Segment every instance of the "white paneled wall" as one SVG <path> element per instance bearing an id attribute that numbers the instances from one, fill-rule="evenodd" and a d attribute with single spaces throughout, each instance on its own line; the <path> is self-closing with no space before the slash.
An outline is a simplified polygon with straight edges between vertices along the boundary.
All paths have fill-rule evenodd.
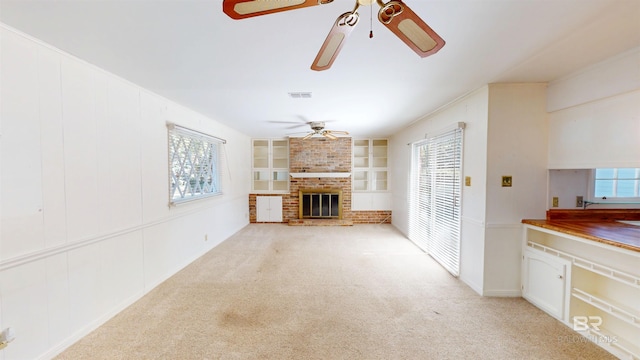
<path id="1" fill-rule="evenodd" d="M 589 169 L 599 167 L 640 167 L 640 48 L 636 48 L 577 72 L 566 77 L 549 83 L 547 99 L 549 115 L 549 132 L 548 165 L 549 169 Z"/>
<path id="2" fill-rule="evenodd" d="M 425 133 L 436 133 L 442 128 L 457 122 L 465 122 L 463 158 L 463 176 L 471 177 L 471 186 L 463 186 L 460 279 L 480 294 L 492 296 L 520 296 L 521 219 L 544 217 L 546 202 L 546 137 L 545 84 L 491 84 L 475 91 L 391 137 L 391 173 L 393 177 L 393 224 L 408 235 L 408 211 L 408 194 L 410 171 L 411 146 L 406 144 L 422 139 Z M 509 188 L 501 187 L 501 175 L 513 175 L 514 186 Z"/>
<path id="3" fill-rule="evenodd" d="M 466 126 L 464 133 L 463 166 L 463 176 L 470 176 L 472 180 L 472 187 L 463 187 L 460 278 L 477 292 L 482 293 L 484 268 L 484 234 L 486 198 L 488 105 L 489 89 L 485 86 L 464 97 L 457 102 L 395 134 L 390 141 L 390 173 L 392 177 L 393 211 L 393 224 L 407 236 L 409 232 L 409 180 L 411 176 L 411 143 L 424 139 L 427 133 L 437 133 L 457 122 L 464 122 Z"/>
<path id="4" fill-rule="evenodd" d="M 42 174 L 46 174 L 42 179 L 42 195 L 43 217 L 45 246 L 49 247 L 64 244 L 67 238 L 67 229 L 65 205 L 65 198 L 64 143 L 64 138 L 62 104 L 62 96 L 60 78 L 60 55 L 52 50 L 40 47 L 37 54 L 39 72 L 38 73 L 38 101 L 40 121 L 39 123 L 42 136 L 40 137 Z"/>
<path id="5" fill-rule="evenodd" d="M 600 167 L 640 167 L 640 88 L 638 90 L 591 102 L 551 113 L 549 117 L 549 141 L 548 164 L 550 169 L 588 169 Z"/>
<path id="6" fill-rule="evenodd" d="M 7 234 L 18 234 L 21 241 L 0 241 L 0 259 L 6 258 L 27 253 L 44 247 L 42 195 L 43 188 L 42 183 L 41 135 L 38 100 L 38 46 L 24 42 L 17 36 L 9 34 L 2 37 L 2 69 L 12 69 L 1 73 L 2 84 L 1 88 L 2 148 L 2 233 Z M 12 122 L 8 119 L 18 119 Z"/>
<path id="7" fill-rule="evenodd" d="M 115 76 L 1 25 L 1 38 L 1 147 L 0 304 L 0 328 L 13 327 L 17 339 L 0 352 L 0 360 L 50 358 L 98 326 L 170 276 L 248 224 L 249 169 L 239 165 L 250 162 L 250 139 L 223 125 L 160 97 Z M 228 140 L 223 150 L 221 179 L 224 195 L 169 208 L 168 204 L 167 121 L 211 133 Z"/>

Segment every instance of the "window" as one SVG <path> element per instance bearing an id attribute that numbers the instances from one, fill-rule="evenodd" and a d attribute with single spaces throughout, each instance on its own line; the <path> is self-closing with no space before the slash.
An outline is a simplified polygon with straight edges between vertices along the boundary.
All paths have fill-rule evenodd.
<path id="1" fill-rule="evenodd" d="M 219 170 L 219 164 L 220 144 L 227 142 L 212 136 L 172 124 L 168 124 L 169 163 L 170 175 L 170 203 L 173 204 L 210 196 L 221 194 Z"/>
<path id="2" fill-rule="evenodd" d="M 627 199 L 640 197 L 640 168 L 598 168 L 593 171 L 593 194 L 596 199 L 616 198 L 618 199 L 623 198 Z"/>
<path id="3" fill-rule="evenodd" d="M 459 275 L 461 212 L 461 192 L 463 131 L 464 123 L 458 123 L 455 129 L 414 144 L 413 149 L 413 160 L 411 177 L 409 238 L 455 276 Z"/>

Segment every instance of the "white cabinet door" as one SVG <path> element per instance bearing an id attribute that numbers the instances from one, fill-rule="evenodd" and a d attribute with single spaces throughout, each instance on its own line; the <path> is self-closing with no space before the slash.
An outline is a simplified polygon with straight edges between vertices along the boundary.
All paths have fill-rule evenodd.
<path id="1" fill-rule="evenodd" d="M 523 297 L 546 312 L 560 320 L 564 320 L 565 310 L 565 300 L 567 296 L 570 272 L 570 261 L 558 258 L 537 250 L 531 249 L 525 249 L 523 261 Z"/>
<path id="2" fill-rule="evenodd" d="M 282 222 L 282 196 L 256 196 L 256 222 Z"/>

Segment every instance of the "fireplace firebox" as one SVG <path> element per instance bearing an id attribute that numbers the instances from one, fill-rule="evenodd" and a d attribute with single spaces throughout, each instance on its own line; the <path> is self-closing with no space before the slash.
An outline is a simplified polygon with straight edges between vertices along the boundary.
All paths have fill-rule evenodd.
<path id="1" fill-rule="evenodd" d="M 342 189 L 303 189 L 299 191 L 299 219 L 342 219 Z"/>

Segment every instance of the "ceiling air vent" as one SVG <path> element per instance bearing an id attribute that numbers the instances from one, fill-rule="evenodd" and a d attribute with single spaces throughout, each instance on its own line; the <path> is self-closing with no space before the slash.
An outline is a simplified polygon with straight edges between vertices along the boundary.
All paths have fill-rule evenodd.
<path id="1" fill-rule="evenodd" d="M 296 99 L 308 99 L 312 97 L 312 93 L 310 92 L 289 92 L 289 97 Z"/>

